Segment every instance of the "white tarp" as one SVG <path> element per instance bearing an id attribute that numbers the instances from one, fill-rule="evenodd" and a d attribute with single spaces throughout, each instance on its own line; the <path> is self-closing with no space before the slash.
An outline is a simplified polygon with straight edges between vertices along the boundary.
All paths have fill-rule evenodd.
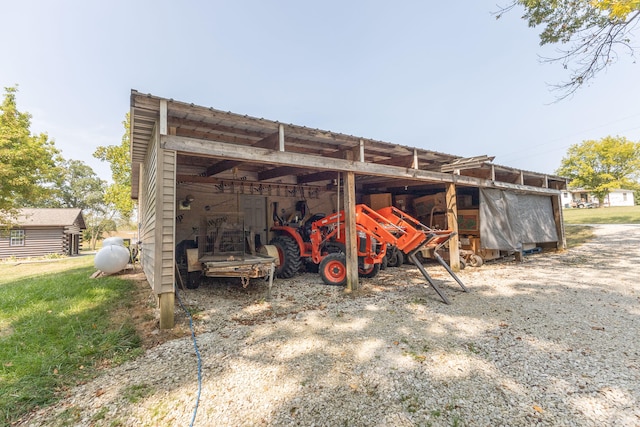
<path id="1" fill-rule="evenodd" d="M 482 248 L 510 251 L 521 251 L 523 243 L 534 243 L 557 242 L 558 238 L 551 200 L 551 196 L 524 194 L 517 194 L 510 191 L 494 189 L 484 189 L 480 188 L 479 216 L 481 243 Z"/>

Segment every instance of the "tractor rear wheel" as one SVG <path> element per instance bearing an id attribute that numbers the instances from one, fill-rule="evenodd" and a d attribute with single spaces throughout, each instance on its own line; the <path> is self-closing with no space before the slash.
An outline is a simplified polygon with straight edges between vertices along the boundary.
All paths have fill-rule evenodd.
<path id="1" fill-rule="evenodd" d="M 285 235 L 279 235 L 272 239 L 269 244 L 274 246 L 277 248 L 280 265 L 277 267 L 275 272 L 277 277 L 282 278 L 289 278 L 297 274 L 301 267 L 302 263 L 300 256 L 300 249 L 294 239 Z"/>
<path id="2" fill-rule="evenodd" d="M 346 283 L 346 259 L 344 254 L 340 253 L 331 253 L 324 257 L 320 263 L 319 270 L 320 275 L 324 283 L 328 285 L 339 286 L 344 286 Z"/>

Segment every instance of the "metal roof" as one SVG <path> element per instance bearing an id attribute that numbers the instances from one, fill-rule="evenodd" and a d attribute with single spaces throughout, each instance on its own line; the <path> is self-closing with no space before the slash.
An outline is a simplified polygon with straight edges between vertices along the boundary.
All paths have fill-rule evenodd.
<path id="1" fill-rule="evenodd" d="M 287 152 L 328 158 L 345 159 L 345 153 L 354 153 L 355 159 L 364 152 L 364 161 L 370 163 L 439 172 L 443 166 L 462 160 L 460 156 L 340 133 L 238 114 L 145 94 L 132 90 L 131 95 L 131 150 L 132 172 L 132 195 L 137 198 L 139 166 L 144 160 L 148 145 L 160 116 L 161 100 L 167 100 L 167 127 L 173 135 L 248 147 L 277 149 L 280 132 L 285 134 Z M 178 165 L 200 168 L 202 176 L 212 176 L 236 167 L 240 167 L 259 172 L 264 180 L 285 175 L 295 176 L 298 183 L 306 183 L 329 179 L 317 169 L 275 166 L 201 155 L 187 152 L 178 152 Z M 488 161 L 477 164 L 473 168 L 452 172 L 471 177 L 490 179 L 503 182 L 559 189 L 566 188 L 566 178 L 496 165 Z M 384 184 L 385 179 L 372 176 L 358 176 L 359 182 L 371 184 L 379 183 Z"/>

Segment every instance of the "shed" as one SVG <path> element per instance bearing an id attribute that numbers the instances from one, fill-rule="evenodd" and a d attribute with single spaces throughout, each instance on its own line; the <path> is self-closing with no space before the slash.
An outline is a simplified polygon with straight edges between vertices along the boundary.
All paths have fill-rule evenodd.
<path id="1" fill-rule="evenodd" d="M 175 267 L 185 243 L 208 241 L 207 226 L 229 212 L 242 214 L 244 225 L 254 230 L 257 244 L 269 242 L 271 235 L 269 224 L 275 216 L 299 214 L 298 202 L 304 201 L 311 212 L 329 213 L 344 209 L 347 229 L 347 289 L 356 289 L 358 285 L 357 261 L 355 254 L 355 222 L 353 215 L 355 204 L 365 201 L 401 205 L 420 197 L 442 195 L 444 208 L 441 213 L 451 228 L 459 232 L 459 201 L 477 217 L 476 230 L 460 230 L 460 236 L 477 234 L 487 249 L 520 251 L 524 244 L 541 244 L 558 249 L 565 248 L 560 193 L 566 186 L 565 178 L 493 164 L 492 157 L 481 155 L 469 158 L 418 148 L 222 111 L 132 91 L 131 96 L 131 129 L 132 195 L 138 202 L 142 268 L 159 302 L 161 328 L 173 327 Z M 457 269 L 458 236 L 451 240 L 451 268 Z"/>
<path id="2" fill-rule="evenodd" d="M 0 240 L 0 259 L 12 257 L 20 258 L 44 256 L 49 254 L 78 255 L 82 239 L 82 230 L 86 229 L 81 209 L 77 208 L 23 208 L 18 211 L 18 215 L 11 228 L 3 232 L 3 236 Z"/>

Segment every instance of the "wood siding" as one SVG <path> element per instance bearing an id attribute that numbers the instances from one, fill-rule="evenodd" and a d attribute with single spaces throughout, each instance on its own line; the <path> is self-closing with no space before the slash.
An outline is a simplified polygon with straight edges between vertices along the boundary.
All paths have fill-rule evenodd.
<path id="1" fill-rule="evenodd" d="M 10 246 L 10 238 L 8 233 L 2 235 L 0 239 L 0 259 L 12 257 L 20 258 L 44 256 L 50 254 L 68 254 L 68 235 L 64 233 L 64 227 L 47 228 L 44 227 L 40 228 L 17 228 L 25 231 L 24 246 Z"/>
<path id="2" fill-rule="evenodd" d="M 160 239 L 161 245 L 158 259 L 161 259 L 159 274 L 161 274 L 161 288 L 160 293 L 170 292 L 174 292 L 175 272 L 175 217 L 176 183 L 175 179 L 176 173 L 176 152 L 168 150 L 160 149 L 161 166 L 158 171 L 159 181 L 159 193 L 156 199 L 160 201 L 157 209 L 161 216 L 157 220 L 160 225 Z"/>
<path id="3" fill-rule="evenodd" d="M 151 287 L 156 294 L 173 292 L 174 274 L 175 192 L 176 152 L 162 149 L 159 145 L 159 137 L 156 126 L 153 133 L 144 162 L 141 167 L 140 176 L 140 191 L 138 196 L 140 217 L 140 239 L 142 243 L 142 255 L 141 264 Z"/>
<path id="4" fill-rule="evenodd" d="M 140 239 L 142 243 L 141 262 L 145 275 L 152 289 L 157 293 L 155 274 L 155 239 L 156 217 L 157 173 L 157 155 L 158 143 L 157 134 L 154 129 L 151 140 L 148 145 L 144 163 L 142 164 L 139 191 Z"/>

